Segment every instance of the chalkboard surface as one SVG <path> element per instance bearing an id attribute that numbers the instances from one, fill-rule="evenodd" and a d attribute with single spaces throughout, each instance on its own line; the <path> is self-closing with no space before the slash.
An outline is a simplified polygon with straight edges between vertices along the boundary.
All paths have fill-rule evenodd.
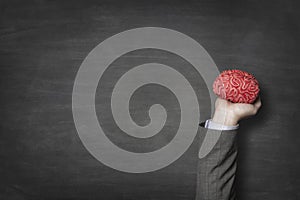
<path id="1" fill-rule="evenodd" d="M 175 30 L 185 34 L 197 41 L 205 48 L 221 71 L 234 68 L 247 71 L 255 75 L 261 86 L 261 97 L 263 106 L 257 116 L 240 122 L 239 137 L 239 158 L 237 188 L 239 199 L 290 200 L 300 199 L 299 117 L 300 95 L 299 90 L 300 66 L 299 55 L 300 15 L 298 2 L 293 0 L 283 1 L 217 1 L 176 1 L 143 1 L 139 0 L 131 1 L 102 0 L 96 1 L 29 1 L 1 0 L 0 5 L 0 30 L 1 118 L 0 149 L 0 199 L 114 199 L 139 200 L 194 199 L 196 187 L 196 174 L 197 139 L 178 160 L 166 167 L 154 172 L 135 174 L 117 171 L 101 163 L 90 154 L 81 142 L 74 124 L 72 112 L 72 93 L 75 77 L 84 59 L 95 46 L 113 35 L 129 29 L 141 27 L 161 27 Z M 169 52 L 150 49 L 130 52 L 114 62 L 109 69 L 116 71 L 100 80 L 104 83 L 98 86 L 95 100 L 97 114 L 110 140 L 115 144 L 129 151 L 146 152 L 161 148 L 172 139 L 180 121 L 180 111 L 178 102 L 173 94 L 160 85 L 144 86 L 133 95 L 130 106 L 132 118 L 140 125 L 145 125 L 150 122 L 146 112 L 152 104 L 159 102 L 169 111 L 165 129 L 168 134 L 159 133 L 148 140 L 140 141 L 120 132 L 115 124 L 111 124 L 112 115 L 105 113 L 110 102 L 105 99 L 111 95 L 108 89 L 122 74 L 125 68 L 149 62 L 163 63 L 183 71 L 184 76 L 188 77 L 195 90 L 199 90 L 198 98 L 201 103 L 201 122 L 211 116 L 207 89 L 201 76 L 194 73 L 193 68 L 186 60 Z"/>

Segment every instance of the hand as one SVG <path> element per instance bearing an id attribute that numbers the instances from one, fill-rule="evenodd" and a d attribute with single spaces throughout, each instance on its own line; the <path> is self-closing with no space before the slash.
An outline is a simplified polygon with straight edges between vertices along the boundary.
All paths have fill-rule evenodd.
<path id="1" fill-rule="evenodd" d="M 254 115 L 257 113 L 262 104 L 260 98 L 257 99 L 254 103 L 255 104 L 239 103 L 233 103 L 229 101 L 219 98 L 218 97 L 215 103 L 215 112 L 212 121 L 221 124 L 229 126 L 232 126 L 237 125 L 240 120 Z"/>

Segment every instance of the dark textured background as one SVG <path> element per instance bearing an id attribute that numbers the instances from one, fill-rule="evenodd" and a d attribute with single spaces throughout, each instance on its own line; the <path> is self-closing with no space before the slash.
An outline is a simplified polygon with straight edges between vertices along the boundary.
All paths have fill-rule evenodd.
<path id="1" fill-rule="evenodd" d="M 202 44 L 214 60 L 221 71 L 228 68 L 238 68 L 253 73 L 261 84 L 263 106 L 257 117 L 242 121 L 239 136 L 239 157 L 238 190 L 239 199 L 246 200 L 258 199 L 279 200 L 300 200 L 299 117 L 299 106 L 300 98 L 299 89 L 300 67 L 299 54 L 300 50 L 299 29 L 300 10 L 296 0 L 253 1 L 224 0 L 200 1 L 113 1 L 60 1 L 30 1 L 0 0 L 0 48 L 1 100 L 0 167 L 0 199 L 134 199 L 142 200 L 193 199 L 195 190 L 195 143 L 179 160 L 167 167 L 155 172 L 143 174 L 130 174 L 118 172 L 103 165 L 91 156 L 83 146 L 76 132 L 72 117 L 71 100 L 73 83 L 79 66 L 88 53 L 99 43 L 112 35 L 131 28 L 150 26 L 166 27 L 185 33 Z M 146 60 L 150 57 L 168 61 L 169 56 L 149 51 L 137 56 Z M 159 87 L 154 90 L 146 87 L 140 94 L 163 93 Z M 172 94 L 165 100 L 173 111 L 172 105 L 178 105 Z M 119 61 L 119 65 L 131 65 L 131 60 Z M 97 113 L 101 112 L 101 102 L 97 101 Z M 153 141 L 145 145 L 150 151 L 153 147 Z M 198 78 L 191 73 L 191 79 L 197 83 Z M 170 122 L 168 131 L 175 127 Z M 137 97 L 134 103 L 144 100 Z M 209 113 L 205 113 L 202 118 L 209 117 Z M 178 121 L 175 114 L 171 120 Z M 119 138 L 112 138 L 117 144 Z M 127 145 L 119 139 L 120 145 Z M 165 137 L 166 143 L 172 138 Z M 156 95 L 154 101 L 160 98 Z M 158 147 L 164 144 L 159 142 Z"/>

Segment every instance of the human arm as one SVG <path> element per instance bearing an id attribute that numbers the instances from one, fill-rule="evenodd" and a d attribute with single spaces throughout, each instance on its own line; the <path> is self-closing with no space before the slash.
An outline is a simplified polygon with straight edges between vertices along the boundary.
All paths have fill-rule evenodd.
<path id="1" fill-rule="evenodd" d="M 199 152 L 199 155 L 197 171 L 197 189 L 196 200 L 232 200 L 236 199 L 235 189 L 234 185 L 237 163 L 237 145 L 236 138 L 237 130 L 222 130 L 222 128 L 237 126 L 239 121 L 242 119 L 255 115 L 261 106 L 261 102 L 259 98 L 254 104 L 246 104 L 234 103 L 218 98 L 215 104 L 215 112 L 212 118 L 212 122 L 220 125 L 220 130 L 200 128 L 202 133 L 203 132 L 207 131 L 205 138 Z"/>

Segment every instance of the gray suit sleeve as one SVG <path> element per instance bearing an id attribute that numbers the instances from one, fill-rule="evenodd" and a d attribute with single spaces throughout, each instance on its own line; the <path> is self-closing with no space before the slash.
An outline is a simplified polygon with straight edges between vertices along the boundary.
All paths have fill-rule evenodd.
<path id="1" fill-rule="evenodd" d="M 213 147 L 204 156 L 199 153 L 197 171 L 197 179 L 196 200 L 235 200 L 236 196 L 234 184 L 235 182 L 235 176 L 237 165 L 237 151 L 236 136 L 237 132 L 236 130 L 226 131 L 219 131 L 215 130 L 207 129 L 200 127 L 202 133 L 210 134 L 209 137 L 214 138 L 219 138 L 215 142 Z"/>

